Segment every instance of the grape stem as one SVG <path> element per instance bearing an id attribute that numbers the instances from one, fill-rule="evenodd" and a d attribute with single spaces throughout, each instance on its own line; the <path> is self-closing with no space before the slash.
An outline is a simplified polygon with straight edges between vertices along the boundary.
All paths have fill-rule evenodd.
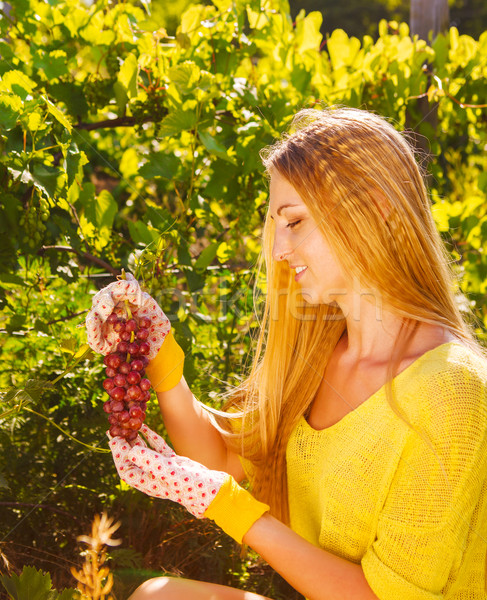
<path id="1" fill-rule="evenodd" d="M 129 304 L 128 300 L 124 300 L 124 302 L 127 318 L 128 320 L 132 319 L 132 313 Z M 126 280 L 126 276 L 125 271 L 123 268 L 121 271 L 121 278 L 122 280 Z M 131 343 L 134 341 L 135 337 L 133 330 L 131 333 L 130 341 Z M 130 362 L 130 353 L 127 353 L 126 362 Z"/>

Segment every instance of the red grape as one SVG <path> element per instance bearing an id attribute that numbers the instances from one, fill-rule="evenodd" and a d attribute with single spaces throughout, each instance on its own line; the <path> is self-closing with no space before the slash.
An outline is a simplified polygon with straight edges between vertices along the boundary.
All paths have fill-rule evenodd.
<path id="1" fill-rule="evenodd" d="M 139 329 L 137 333 L 137 339 L 141 341 L 145 341 L 148 337 L 150 332 L 149 331 L 148 329 Z"/>
<path id="2" fill-rule="evenodd" d="M 149 380 L 145 378 L 143 380 L 142 378 L 139 384 L 139 385 L 142 391 L 146 392 L 146 391 L 150 390 L 151 384 Z"/>
<path id="3" fill-rule="evenodd" d="M 134 359 L 131 364 L 132 370 L 137 371 L 142 371 L 144 367 L 142 361 L 139 359 Z"/>
<path id="4" fill-rule="evenodd" d="M 108 354 L 106 358 L 106 365 L 111 368 L 116 369 L 119 367 L 122 361 L 121 357 L 117 354 Z"/>
<path id="5" fill-rule="evenodd" d="M 142 420 L 138 418 L 130 418 L 130 420 L 128 422 L 129 427 L 132 429 L 136 430 L 140 429 L 140 428 L 142 424 Z"/>
<path id="6" fill-rule="evenodd" d="M 140 398 L 142 394 L 140 387 L 133 385 L 135 386 L 130 386 L 127 390 L 127 396 L 129 399 L 136 400 Z"/>
<path id="7" fill-rule="evenodd" d="M 118 413 L 123 411 L 124 409 L 124 402 L 120 400 L 113 400 L 111 403 L 111 408 L 113 413 L 117 412 Z"/>
<path id="8" fill-rule="evenodd" d="M 117 351 L 122 354 L 126 354 L 128 351 L 128 343 L 124 341 L 122 341 L 118 343 L 117 347 Z"/>
<path id="9" fill-rule="evenodd" d="M 125 433 L 125 439 L 128 441 L 132 441 L 136 439 L 138 434 L 138 429 L 136 430 L 130 430 L 126 432 Z"/>
<path id="10" fill-rule="evenodd" d="M 130 411 L 124 410 L 118 414 L 118 419 L 120 423 L 124 423 L 129 421 L 130 417 L 132 417 L 132 414 L 128 412 Z"/>
<path id="11" fill-rule="evenodd" d="M 109 378 L 108 378 L 104 380 L 102 386 L 103 384 L 104 389 L 108 392 L 114 388 L 115 386 L 113 379 Z"/>
<path id="12" fill-rule="evenodd" d="M 139 347 L 139 353 L 142 355 L 148 355 L 150 351 L 150 345 L 146 342 L 142 342 Z"/>
<path id="13" fill-rule="evenodd" d="M 129 413 L 130 417 L 137 418 L 141 418 L 143 414 L 143 412 L 139 405 L 134 405 L 136 406 L 131 407 L 129 411 Z"/>
<path id="14" fill-rule="evenodd" d="M 127 331 L 124 331 L 120 333 L 120 337 L 122 341 L 129 342 L 131 338 L 131 333 Z"/>
<path id="15" fill-rule="evenodd" d="M 119 367 L 118 371 L 123 374 L 126 375 L 131 371 L 133 367 L 132 367 L 130 363 L 126 362 L 123 362 Z"/>
<path id="16" fill-rule="evenodd" d="M 136 320 L 132 318 L 133 319 L 128 320 L 125 325 L 125 331 L 131 332 L 135 332 L 137 329 L 137 324 Z"/>
<path id="17" fill-rule="evenodd" d="M 119 401 L 123 400 L 125 398 L 125 394 L 126 392 L 124 388 L 120 387 L 115 387 L 110 393 L 111 396 L 114 400 Z"/>
<path id="18" fill-rule="evenodd" d="M 125 329 L 125 322 L 124 320 L 120 320 L 116 322 L 113 327 L 114 331 L 118 333 L 122 333 Z"/>
<path id="19" fill-rule="evenodd" d="M 139 345 L 135 342 L 133 342 L 129 344 L 128 352 L 133 356 L 137 355 L 139 351 Z"/>
<path id="20" fill-rule="evenodd" d="M 112 425 L 109 431 L 111 436 L 115 437 L 118 436 L 122 436 L 123 434 L 123 429 L 118 425 Z"/>
<path id="21" fill-rule="evenodd" d="M 136 385 L 140 383 L 141 381 L 141 376 L 140 372 L 136 371 L 130 371 L 126 378 L 127 383 L 131 385 Z"/>
<path id="22" fill-rule="evenodd" d="M 110 398 L 104 402 L 103 409 L 108 415 L 111 436 L 120 436 L 129 441 L 135 440 L 142 423 L 145 419 L 145 413 L 150 396 L 151 381 L 144 377 L 146 368 L 149 363 L 148 355 L 151 349 L 149 339 L 152 322 L 148 317 L 138 317 L 136 313 L 126 320 L 113 311 L 106 321 L 120 337 L 115 350 L 104 357 L 107 378 L 103 382 L 103 387 L 107 392 Z"/>
<path id="23" fill-rule="evenodd" d="M 119 387 L 123 387 L 127 384 L 127 380 L 125 376 L 126 375 L 120 374 L 122 373 L 117 373 L 113 379 L 115 386 Z"/>
<path id="24" fill-rule="evenodd" d="M 151 325 L 151 320 L 147 317 L 144 316 L 139 319 L 139 328 L 142 329 L 148 329 Z"/>

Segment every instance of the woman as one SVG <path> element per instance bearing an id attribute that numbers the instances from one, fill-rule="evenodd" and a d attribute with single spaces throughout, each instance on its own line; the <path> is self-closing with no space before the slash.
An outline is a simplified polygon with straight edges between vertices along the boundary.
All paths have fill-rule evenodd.
<path id="1" fill-rule="evenodd" d="M 409 144 L 383 119 L 365 111 L 348 109 L 299 112 L 288 135 L 262 155 L 270 180 L 270 199 L 263 240 L 268 292 L 263 325 L 251 374 L 229 399 L 226 416 L 213 417 L 196 401 L 182 377 L 182 353 L 170 334 L 146 370 L 158 395 L 162 416 L 178 457 L 157 434 L 143 427 L 149 447 L 140 437 L 134 447 L 116 437 L 110 443 L 120 477 L 146 493 L 179 501 L 193 514 L 214 519 L 229 535 L 253 548 L 297 590 L 310 600 L 335 599 L 425 600 L 485 598 L 487 537 L 487 366 L 481 350 L 457 308 L 448 259 L 432 218 L 427 193 Z M 157 578 L 144 583 L 130 600 L 189 599 L 241 600 L 262 597 L 225 587 L 179 579 Z M 250 479 L 252 495 L 235 483 Z"/>

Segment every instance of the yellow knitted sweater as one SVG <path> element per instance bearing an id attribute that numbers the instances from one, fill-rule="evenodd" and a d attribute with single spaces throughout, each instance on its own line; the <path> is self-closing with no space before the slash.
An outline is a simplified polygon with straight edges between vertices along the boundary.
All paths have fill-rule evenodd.
<path id="1" fill-rule="evenodd" d="M 380 600 L 486 600 L 487 518 L 487 366 L 485 361 L 458 343 L 448 343 L 426 353 L 393 380 L 395 396 L 412 425 L 423 432 L 423 438 L 397 417 L 388 404 L 384 387 L 334 425 L 324 430 L 313 430 L 303 417 L 293 432 L 287 446 L 287 466 L 291 527 L 310 542 L 335 554 L 361 565 L 369 585 Z"/>

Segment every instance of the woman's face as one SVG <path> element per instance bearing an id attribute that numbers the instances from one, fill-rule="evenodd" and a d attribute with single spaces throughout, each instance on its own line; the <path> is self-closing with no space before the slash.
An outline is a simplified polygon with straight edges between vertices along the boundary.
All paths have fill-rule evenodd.
<path id="1" fill-rule="evenodd" d="M 348 287 L 342 269 L 321 232 L 318 224 L 311 215 L 309 210 L 294 187 L 283 177 L 273 170 L 270 182 L 270 200 L 269 209 L 271 217 L 275 223 L 275 236 L 273 250 L 273 258 L 277 261 L 286 261 L 291 269 L 295 272 L 295 281 L 300 284 L 304 299 L 311 304 L 328 304 L 336 302 L 340 303 L 340 296 L 345 296 L 348 292 Z"/>

